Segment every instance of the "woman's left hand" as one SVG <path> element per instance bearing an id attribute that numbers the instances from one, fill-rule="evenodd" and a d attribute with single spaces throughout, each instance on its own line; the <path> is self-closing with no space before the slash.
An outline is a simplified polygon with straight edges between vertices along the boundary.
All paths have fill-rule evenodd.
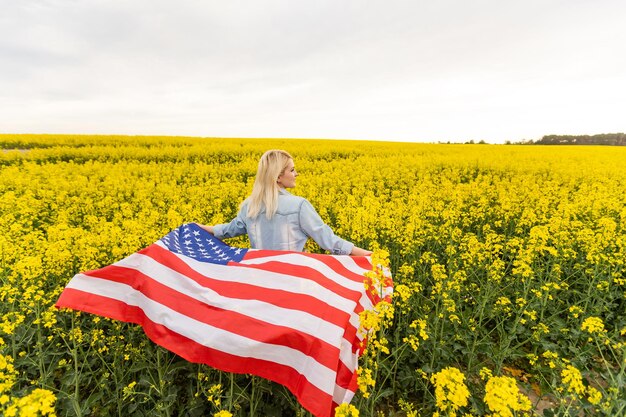
<path id="1" fill-rule="evenodd" d="M 198 226 L 210 233 L 214 235 L 213 226 L 209 225 L 206 225 L 198 224 Z"/>

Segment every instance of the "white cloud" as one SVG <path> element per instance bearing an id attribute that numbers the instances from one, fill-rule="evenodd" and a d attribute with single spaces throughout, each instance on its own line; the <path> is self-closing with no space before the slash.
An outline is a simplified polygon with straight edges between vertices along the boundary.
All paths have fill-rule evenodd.
<path id="1" fill-rule="evenodd" d="M 596 133 L 626 130 L 618 109 L 626 91 L 624 22 L 626 5 L 619 1 L 548 1 L 504 2 L 495 0 L 422 2 L 418 1 L 341 1 L 292 2 L 280 0 L 257 2 L 178 1 L 51 1 L 5 2 L 0 27 L 0 130 L 6 132 L 113 133 L 269 137 L 314 137 L 436 141 L 482 139 L 494 142 L 536 137 L 551 133 Z"/>

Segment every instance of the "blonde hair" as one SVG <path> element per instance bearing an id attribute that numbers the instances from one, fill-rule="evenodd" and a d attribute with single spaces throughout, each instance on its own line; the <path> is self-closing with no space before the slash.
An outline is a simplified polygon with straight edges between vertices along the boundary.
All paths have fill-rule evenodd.
<path id="1" fill-rule="evenodd" d="M 283 174 L 288 165 L 289 161 L 293 159 L 291 155 L 287 152 L 282 150 L 269 150 L 264 153 L 260 159 L 251 195 L 246 200 L 248 203 L 247 216 L 254 219 L 264 207 L 266 209 L 266 218 L 271 219 L 276 212 L 278 204 L 279 186 L 277 183 L 278 177 Z"/>

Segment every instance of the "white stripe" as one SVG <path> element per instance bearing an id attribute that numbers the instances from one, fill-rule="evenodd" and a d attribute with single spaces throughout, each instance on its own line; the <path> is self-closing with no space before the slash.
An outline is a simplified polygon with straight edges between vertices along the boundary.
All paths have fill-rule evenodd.
<path id="1" fill-rule="evenodd" d="M 365 269 L 361 267 L 354 261 L 354 257 L 346 255 L 344 256 L 334 256 L 345 268 L 354 273 L 362 276 L 365 272 L 369 272 L 371 269 Z M 371 260 L 368 256 L 368 260 L 371 265 Z"/>
<path id="2" fill-rule="evenodd" d="M 251 283 L 255 282 L 259 286 L 267 288 L 286 289 L 280 286 L 269 285 L 267 284 L 281 280 L 285 281 L 290 290 L 295 289 L 299 293 L 311 295 L 328 303 L 332 303 L 342 299 L 345 305 L 346 299 L 309 280 L 303 279 L 306 285 L 297 287 L 293 285 L 299 280 L 294 276 L 247 268 L 239 268 L 235 265 L 225 265 L 215 264 L 198 261 L 183 255 L 174 254 L 191 268 L 201 274 L 225 281 Z M 213 291 L 201 286 L 194 281 L 147 256 L 138 254 L 134 254 L 115 264 L 140 271 L 167 286 L 201 301 L 225 309 L 232 310 L 232 306 L 240 304 L 245 300 L 236 299 L 234 303 L 230 298 L 223 297 Z M 334 347 L 339 344 L 340 354 L 339 359 L 351 370 L 355 369 L 351 359 L 352 351 L 352 342 L 342 337 L 346 329 L 339 329 L 338 333 L 334 332 L 338 327 L 334 325 L 307 313 L 289 309 L 283 309 L 270 322 L 263 311 L 263 316 L 241 309 L 236 309 L 239 313 L 271 323 L 296 329 L 325 341 Z M 348 310 L 342 310 L 349 314 L 349 325 L 358 331 L 360 322 L 358 314 L 354 311 L 355 303 L 349 299 Z M 201 293 L 208 291 L 226 301 L 222 304 L 210 302 L 207 296 Z M 319 295 L 314 293 L 317 288 L 333 295 L 332 300 L 324 300 Z M 366 308 L 372 308 L 371 300 L 363 293 L 359 303 Z M 171 274 L 175 274 L 177 278 L 168 283 L 164 278 Z M 333 326 L 330 332 L 319 326 L 320 322 L 327 326 Z M 272 304 L 254 301 L 270 308 L 277 307 Z M 302 315 L 313 320 L 299 322 Z M 357 331 L 356 336 L 359 340 L 363 340 L 363 335 Z M 146 267 L 145 262 L 151 263 L 155 270 Z M 185 281 L 190 288 L 180 288 Z M 232 274 L 236 270 L 241 271 L 244 275 L 238 273 Z M 285 319 L 290 319 L 290 324 L 285 324 Z M 252 276 L 241 279 L 245 275 Z M 314 288 L 308 289 L 312 283 Z M 283 277 L 276 280 L 276 276 Z M 298 324 L 291 324 L 294 320 Z M 139 258 L 142 255 L 145 259 Z"/>
<path id="3" fill-rule="evenodd" d="M 227 266 L 202 262 L 186 256 L 172 253 L 197 272 L 203 275 L 209 275 L 214 278 L 226 281 L 248 283 L 266 288 L 280 289 L 314 296 L 319 299 L 323 299 L 318 295 L 314 294 L 315 290 L 321 289 L 338 297 L 335 293 L 309 280 L 304 279 L 308 286 L 294 286 L 294 280 L 297 284 L 298 278 L 288 274 L 282 274 L 247 268 L 239 268 L 232 264 Z M 373 304 L 364 291 L 363 283 L 353 281 L 346 278 L 336 272 L 319 260 L 298 254 L 273 255 L 241 262 L 243 264 L 259 265 L 270 261 L 285 262 L 291 264 L 304 264 L 326 275 L 331 274 L 334 281 L 343 286 L 361 292 L 361 297 L 358 302 L 364 309 L 373 309 Z M 342 337 L 340 344 L 340 355 L 339 359 L 349 370 L 354 371 L 357 365 L 356 357 L 352 352 L 352 342 Z M 345 258 L 340 260 L 342 264 L 354 273 L 360 274 L 369 271 L 358 266 L 349 256 L 334 258 Z M 349 309 L 344 311 L 350 314 L 349 325 L 358 330 L 360 322 L 358 314 L 354 310 L 354 304 L 351 300 Z M 357 331 L 356 336 L 359 341 L 363 340 L 363 335 Z M 336 300 L 323 300 L 338 307 Z M 243 275 L 237 273 L 230 275 L 233 270 L 239 270 Z M 220 273 L 226 269 L 227 273 L 224 278 Z M 133 264 L 124 266 L 134 268 Z M 338 298 L 345 300 L 342 296 Z M 246 279 L 241 279 L 242 275 Z M 310 284 L 314 285 L 313 289 Z"/>
<path id="4" fill-rule="evenodd" d="M 333 401 L 338 404 L 346 403 L 350 403 L 355 394 L 355 392 L 339 386 L 340 385 L 336 385 L 335 390 L 333 394 Z"/>
<path id="5" fill-rule="evenodd" d="M 362 293 L 359 303 L 364 310 L 374 310 L 374 306 L 371 300 L 364 291 L 364 282 L 356 282 L 347 278 L 336 272 L 330 267 L 320 260 L 297 253 L 288 253 L 279 255 L 272 254 L 265 257 L 258 257 L 248 260 L 241 260 L 241 264 L 257 265 L 272 261 L 307 266 L 320 272 L 325 276 L 342 286 L 349 289 L 359 291 Z M 346 269 L 365 278 L 364 274 L 371 270 L 362 268 L 354 261 L 352 256 L 332 256 Z M 353 370 L 357 367 L 352 358 L 352 344 L 344 339 L 342 342 L 342 347 L 340 351 L 340 359 L 349 369 Z M 358 315 L 352 310 L 350 318 L 350 325 L 357 329 L 360 327 L 360 320 Z M 382 298 L 393 291 L 393 287 L 385 287 Z M 356 333 L 358 340 L 363 341 L 364 335 L 359 332 Z"/>
<path id="6" fill-rule="evenodd" d="M 278 289 L 312 296 L 333 306 L 349 314 L 349 324 L 358 330 L 360 326 L 360 319 L 355 310 L 355 305 L 354 301 L 344 298 L 314 281 L 292 275 L 247 268 L 240 268 L 235 265 L 226 265 L 215 264 L 199 261 L 184 255 L 172 253 L 197 272 L 223 281 L 248 283 L 265 288 Z M 352 281 L 342 276 L 320 261 L 295 253 L 284 255 L 276 255 L 248 260 L 248 264 L 261 264 L 271 261 L 285 262 L 298 265 L 303 259 L 313 261 L 306 265 L 314 269 L 323 268 L 326 272 L 348 283 L 353 287 L 348 289 L 362 293 L 358 302 L 364 309 L 374 309 L 372 302 L 364 291 L 364 284 Z M 363 335 L 357 331 L 358 340 L 363 340 Z M 234 275 L 231 271 L 237 271 Z"/>
<path id="7" fill-rule="evenodd" d="M 365 269 L 359 266 L 354 260 L 352 256 L 334 256 L 347 269 L 356 274 L 363 275 L 372 269 Z M 393 286 L 387 286 L 378 289 L 378 295 L 383 299 L 393 293 Z M 391 278 L 391 274 L 388 268 L 385 268 L 385 276 Z M 367 306 L 362 304 L 365 309 L 370 309 L 374 306 L 369 303 Z M 368 259 L 371 264 L 371 259 L 369 256 Z"/>
<path id="8" fill-rule="evenodd" d="M 247 283 L 265 288 L 283 290 L 312 296 L 333 306 L 349 314 L 349 324 L 358 330 L 360 326 L 360 319 L 355 310 L 355 303 L 351 300 L 342 297 L 321 285 L 305 278 L 301 279 L 292 275 L 247 268 L 239 268 L 235 265 L 225 265 L 215 264 L 199 261 L 184 255 L 172 253 L 198 273 L 223 281 Z M 363 309 L 373 310 L 373 304 L 365 292 L 363 284 L 341 278 L 353 284 L 356 290 L 362 294 L 358 302 Z M 310 259 L 329 270 L 336 276 L 341 276 L 321 262 L 314 259 L 295 254 L 289 254 L 303 258 Z M 273 260 L 278 257 L 283 257 L 288 255 L 271 256 L 259 258 L 265 261 L 256 263 L 260 264 Z M 363 340 L 363 335 L 357 331 L 358 340 Z M 230 270 L 239 272 L 231 275 Z M 131 264 L 125 267 L 134 268 Z M 128 260 L 127 258 L 117 263 Z"/>
<path id="9" fill-rule="evenodd" d="M 336 308 L 349 313 L 355 309 L 355 301 L 343 297 L 313 281 L 295 276 L 276 272 L 266 271 L 234 265 L 223 265 L 200 261 L 180 254 L 172 253 L 194 270 L 199 273 L 217 280 L 238 283 L 245 283 L 268 289 L 274 289 L 312 296 Z M 127 262 L 132 256 L 117 263 L 124 262 L 124 266 L 133 268 L 132 262 Z M 362 286 L 356 291 L 362 291 Z"/>
<path id="10" fill-rule="evenodd" d="M 341 343 L 340 354 L 340 359 L 347 368 L 353 370 L 357 367 L 356 358 L 352 352 L 352 344 L 345 339 L 343 339 Z"/>
<path id="11" fill-rule="evenodd" d="M 271 261 L 307 266 L 318 271 L 338 284 L 353 291 L 358 291 L 362 294 L 358 302 L 364 310 L 372 310 L 374 307 L 370 299 L 364 291 L 364 283 L 353 281 L 336 272 L 323 262 L 313 258 L 296 253 L 290 253 L 281 255 L 274 255 L 242 261 L 239 263 L 252 265 L 265 263 Z M 357 329 L 360 327 L 360 320 L 357 313 L 352 310 L 344 310 L 350 312 L 350 324 Z M 344 259 L 342 263 L 344 262 L 349 265 L 352 263 L 350 267 L 354 270 L 367 271 L 359 267 L 350 259 L 346 260 Z M 362 335 L 358 334 L 358 339 L 363 340 Z M 338 255 L 334 258 L 340 258 Z M 346 255 L 344 258 L 350 258 Z"/>
<path id="12" fill-rule="evenodd" d="M 141 308 L 148 318 L 153 322 L 164 326 L 176 333 L 186 337 L 204 346 L 244 358 L 249 357 L 277 363 L 290 367 L 306 377 L 308 381 L 322 391 L 332 396 L 335 387 L 336 373 L 319 363 L 312 357 L 308 356 L 297 350 L 280 345 L 267 344 L 211 326 L 179 313 L 147 297 L 142 293 L 127 285 L 111 281 L 78 274 L 70 282 L 66 287 L 110 298 Z"/>
<path id="13" fill-rule="evenodd" d="M 353 256 L 345 255 L 326 255 L 331 256 L 343 266 L 347 270 L 355 274 L 364 276 L 365 273 L 371 271 L 371 268 L 363 268 L 356 263 Z M 257 263 L 254 261 L 261 259 L 266 260 L 274 260 L 271 258 L 277 258 L 280 256 L 287 256 L 288 254 L 278 255 L 273 254 L 263 257 L 256 257 L 253 259 L 245 260 L 241 263 Z M 318 262 L 323 262 L 303 254 L 293 253 L 289 254 L 289 255 L 293 255 L 306 258 L 307 259 Z M 287 261 L 290 263 L 298 262 L 299 264 L 303 262 L 299 261 Z M 255 252 L 260 250 L 251 249 L 249 252 Z M 371 265 L 371 258 L 367 257 L 367 258 Z"/>
<path id="14" fill-rule="evenodd" d="M 346 403 L 350 403 L 354 396 L 355 392 L 342 387 L 336 384 L 333 394 L 333 401 L 338 404 Z M 347 351 L 350 356 L 348 369 L 353 373 L 354 373 L 358 366 L 358 362 L 360 350 L 353 354 L 351 351 L 351 347 L 349 347 Z M 344 349 L 342 346 L 342 354 L 344 353 Z"/>
<path id="15" fill-rule="evenodd" d="M 359 291 L 363 290 L 363 282 L 356 282 L 340 274 L 335 271 L 325 263 L 317 259 L 313 258 L 297 253 L 288 253 L 286 254 L 276 255 L 260 258 L 255 258 L 247 260 L 241 260 L 241 264 L 253 265 L 262 264 L 272 261 L 296 265 L 309 267 L 319 272 L 326 277 L 345 288 L 352 290 Z"/>
<path id="16" fill-rule="evenodd" d="M 252 309 L 244 309 L 246 300 L 237 299 L 233 302 L 230 298 L 223 297 L 211 290 L 201 286 L 194 281 L 163 265 L 148 256 L 138 254 L 134 254 L 115 264 L 138 270 L 164 285 L 190 296 L 202 302 L 233 311 L 232 305 L 242 306 L 236 310 L 242 314 L 262 320 L 272 324 L 281 325 L 296 329 L 325 341 L 334 347 L 339 344 L 340 354 L 339 359 L 349 369 L 354 370 L 356 366 L 352 358 L 352 342 L 342 338 L 345 330 L 307 313 L 288 309 L 284 309 L 270 319 L 264 309 L 263 315 L 256 314 L 258 310 Z M 267 288 L 286 289 L 280 286 L 274 287 L 267 283 L 278 281 L 271 276 L 284 276 L 288 286 L 294 287 L 293 283 L 299 280 L 291 276 L 247 268 L 239 268 L 235 265 L 224 265 L 201 262 L 183 255 L 174 254 L 198 273 L 225 281 L 251 283 L 256 280 L 258 285 Z M 320 299 L 322 298 L 312 292 L 319 287 L 327 291 L 324 287 L 305 279 L 306 287 L 301 286 L 296 289 L 300 292 Z M 358 330 L 360 323 L 359 315 L 354 311 L 355 304 L 351 300 L 349 305 L 351 309 L 345 312 L 349 314 L 349 325 Z M 359 303 L 365 308 L 373 308 L 370 299 L 363 293 Z M 271 304 L 256 301 L 249 302 L 252 307 L 256 304 L 260 304 L 268 308 L 277 307 Z M 242 274 L 230 272 L 240 270 L 246 275 L 252 275 L 251 279 L 241 279 Z M 331 332 L 320 326 L 320 322 L 332 327 Z M 363 335 L 357 331 L 356 336 L 359 340 L 363 340 Z M 331 291 L 329 292 L 341 300 L 347 300 Z M 311 284 L 315 284 L 315 288 L 309 290 L 305 289 Z M 211 300 L 219 297 L 222 302 Z M 290 324 L 285 324 L 286 319 L 290 320 Z M 169 278 L 173 273 L 176 278 Z M 304 320 L 312 317 L 312 321 Z M 329 303 L 336 301 L 330 299 Z"/>
<path id="17" fill-rule="evenodd" d="M 273 255 L 246 260 L 242 260 L 240 264 L 257 265 L 272 261 L 306 266 L 316 270 L 343 287 L 353 291 L 357 291 L 362 294 L 359 303 L 364 309 L 372 309 L 373 305 L 370 299 L 364 291 L 364 282 L 356 282 L 347 278 L 336 272 L 323 262 L 313 258 L 296 253 L 290 253 L 282 255 Z M 361 268 L 352 260 L 350 256 L 333 256 L 352 272 L 361 275 L 369 270 Z M 357 320 L 350 322 L 358 328 L 358 317 Z"/>
<path id="18" fill-rule="evenodd" d="M 223 309 L 236 312 L 271 324 L 285 326 L 305 333 L 322 340 L 333 346 L 338 346 L 343 337 L 344 329 L 307 312 L 285 308 L 267 302 L 224 297 L 213 290 L 203 286 L 182 274 L 161 264 L 148 256 L 135 253 L 114 265 L 136 270 L 173 290 L 195 299 L 203 303 Z M 220 272 L 231 266 L 216 265 L 221 267 Z M 213 279 L 213 269 L 209 273 Z"/>

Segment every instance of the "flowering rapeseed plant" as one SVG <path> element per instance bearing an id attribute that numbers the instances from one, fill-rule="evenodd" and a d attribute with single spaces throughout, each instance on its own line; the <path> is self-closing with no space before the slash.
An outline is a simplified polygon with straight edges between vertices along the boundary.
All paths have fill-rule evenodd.
<path id="1" fill-rule="evenodd" d="M 430 380 L 435 386 L 435 395 L 437 408 L 451 417 L 455 417 L 458 410 L 463 407 L 467 406 L 470 392 L 464 382 L 465 377 L 459 369 L 452 367 L 448 367 L 431 376 Z"/>
<path id="2" fill-rule="evenodd" d="M 554 400 L 553 414 L 618 415 L 625 407 L 621 382 L 626 376 L 626 321 L 617 309 L 626 299 L 626 165 L 626 147 L 432 145 L 365 142 L 264 140 L 102 136 L 0 135 L 0 350 L 0 413 L 19 412 L 19 400 L 39 390 L 52 390 L 57 415 L 211 415 L 221 412 L 238 416 L 275 414 L 304 415 L 287 392 L 273 383 L 225 373 L 186 362 L 153 346 L 137 327 L 51 307 L 61 290 L 74 273 L 106 266 L 150 244 L 184 222 L 217 223 L 230 220 L 251 189 L 259 157 L 266 149 L 285 148 L 295 156 L 300 174 L 295 193 L 308 199 L 336 234 L 366 248 L 386 248 L 386 255 L 376 260 L 394 274 L 396 296 L 379 307 L 379 314 L 360 317 L 369 341 L 360 376 L 369 398 L 359 391 L 348 410 L 366 417 L 395 414 L 496 413 L 494 402 L 514 403 L 514 387 L 493 376 L 506 369 L 521 369 L 523 374 L 510 374 L 516 383 Z M 465 378 L 467 403 L 438 402 L 432 380 L 439 370 L 454 368 Z M 383 267 L 367 280 L 372 297 L 378 294 L 386 279 Z M 452 393 L 440 379 L 440 397 Z M 247 246 L 245 235 L 228 243 Z M 584 392 L 578 384 L 574 367 L 581 375 Z M 313 241 L 305 249 L 322 252 Z"/>
<path id="3" fill-rule="evenodd" d="M 485 403 L 491 412 L 493 417 L 512 417 L 516 415 L 521 415 L 517 412 L 526 412 L 530 410 L 531 406 L 531 402 L 524 394 L 520 393 L 515 379 L 505 376 L 492 376 L 487 382 L 485 389 L 485 395 L 484 399 Z"/>
<path id="4" fill-rule="evenodd" d="M 355 406 L 344 403 L 343 403 L 335 409 L 335 417 L 359 417 L 359 412 L 357 408 Z"/>

